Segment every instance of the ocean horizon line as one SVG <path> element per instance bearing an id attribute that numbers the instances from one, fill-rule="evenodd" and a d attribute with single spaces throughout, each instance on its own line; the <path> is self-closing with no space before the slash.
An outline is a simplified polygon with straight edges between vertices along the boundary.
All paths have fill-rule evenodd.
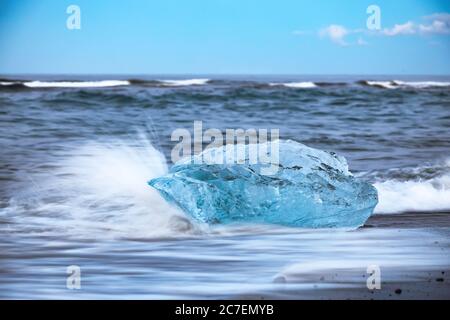
<path id="1" fill-rule="evenodd" d="M 298 73 L 4 73 L 0 72 L 0 77 L 5 76 L 118 76 L 122 77 L 127 76 L 143 76 L 147 77 L 152 76 L 255 76 L 259 77 L 270 76 L 283 77 L 281 76 L 298 77 L 318 76 L 341 77 L 357 77 L 361 76 L 370 77 L 370 76 L 381 77 L 387 76 L 388 77 L 398 76 L 403 77 L 423 77 L 427 76 L 438 77 L 450 77 L 450 74 L 416 74 L 410 73 L 400 74 L 396 73 L 388 74 L 383 73 L 377 74 L 359 74 L 355 73 L 343 74 L 334 73 L 330 74 L 322 73 L 306 73 L 302 74 Z"/>

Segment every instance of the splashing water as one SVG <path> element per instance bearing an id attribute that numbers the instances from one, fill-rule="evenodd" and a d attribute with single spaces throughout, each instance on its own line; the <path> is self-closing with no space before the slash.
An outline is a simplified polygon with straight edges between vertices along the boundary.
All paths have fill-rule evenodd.
<path id="1" fill-rule="evenodd" d="M 11 213 L 20 211 L 22 215 L 27 215 L 27 223 L 37 227 L 34 231 L 41 232 L 50 227 L 49 231 L 61 230 L 75 236 L 102 237 L 168 237 L 185 233 L 188 234 L 194 232 L 194 228 L 178 209 L 167 204 L 157 191 L 148 188 L 146 184 L 148 177 L 156 177 L 168 172 L 165 157 L 147 141 L 141 139 L 132 144 L 120 142 L 108 143 L 90 143 L 71 152 L 59 163 L 52 176 L 40 175 L 29 177 L 28 190 L 19 197 L 14 197 L 9 207 L 5 209 Z"/>
<path id="2" fill-rule="evenodd" d="M 375 184 L 380 196 L 380 200 L 378 205 L 374 212 L 383 214 L 390 213 L 399 213 L 411 211 L 416 212 L 429 212 L 435 210 L 442 210 L 446 211 L 450 206 L 450 175 L 443 176 L 434 178 L 429 180 L 407 181 L 390 180 L 381 182 Z"/>
<path id="3" fill-rule="evenodd" d="M 98 77 L 38 77 L 19 80 L 1 79 L 0 88 L 0 232 L 4 235 L 0 244 L 1 257 L 0 298 L 172 298 L 199 299 L 252 297 L 283 298 L 313 297 L 312 292 L 322 299 L 347 290 L 334 290 L 349 284 L 360 288 L 355 298 L 374 297 L 366 289 L 367 264 L 378 264 L 382 269 L 383 289 L 386 299 L 397 288 L 405 289 L 400 298 L 448 298 L 449 250 L 449 215 L 443 212 L 432 212 L 438 206 L 448 211 L 449 167 L 438 162 L 447 158 L 450 148 L 448 103 L 450 95 L 447 78 L 400 78 L 404 82 L 435 81 L 440 83 L 402 84 L 391 90 L 358 82 L 361 77 L 285 77 L 227 78 L 210 76 L 212 80 L 194 85 L 188 75 L 175 86 L 151 77 L 127 80 L 129 85 L 110 86 Z M 367 227 L 348 232 L 327 229 L 313 230 L 260 225 L 208 227 L 192 223 L 175 207 L 169 205 L 145 182 L 167 172 L 167 163 L 160 151 L 168 156 L 174 144 L 170 140 L 170 132 L 177 128 L 190 128 L 194 120 L 202 120 L 208 128 L 280 128 L 282 138 L 295 140 L 322 150 L 333 151 L 346 157 L 354 174 L 374 173 L 360 177 L 378 187 L 380 203 L 375 213 L 389 213 L 422 208 L 427 213 L 374 215 L 367 223 Z M 82 291 L 67 290 L 65 285 L 67 265 L 78 265 L 83 269 Z M 144 137 L 135 137 L 136 128 L 152 127 L 152 144 Z M 46 82 L 59 87 L 29 87 L 24 84 L 31 81 Z M 303 82 L 308 83 L 299 88 L 283 85 Z M 392 80 L 384 77 L 373 77 L 374 82 Z M 347 267 L 357 268 L 347 279 Z M 326 285 L 336 286 L 326 294 L 323 289 Z M 445 282 L 436 282 L 434 277 L 445 277 Z M 273 281 L 280 275 L 284 283 Z M 417 191 L 421 185 L 427 190 Z"/>
<path id="4" fill-rule="evenodd" d="M 251 231 L 259 226 L 247 227 L 212 228 L 199 224 L 193 224 L 180 209 L 166 202 L 157 190 L 147 187 L 147 180 L 165 175 L 168 171 L 166 158 L 141 134 L 138 139 L 129 141 L 91 142 L 59 155 L 53 161 L 54 170 L 50 173 L 36 173 L 26 176 L 23 182 L 23 191 L 11 198 L 9 205 L 2 210 L 2 215 L 15 222 L 7 225 L 7 230 L 43 233 L 57 232 L 74 236 L 93 238 L 117 237 L 136 238 L 176 237 L 211 232 L 218 234 L 231 234 Z M 379 202 L 374 213 L 396 213 L 408 211 L 423 211 L 445 209 L 449 207 L 449 185 L 448 174 L 430 179 L 414 181 L 389 180 L 380 180 L 374 184 L 379 193 Z"/>

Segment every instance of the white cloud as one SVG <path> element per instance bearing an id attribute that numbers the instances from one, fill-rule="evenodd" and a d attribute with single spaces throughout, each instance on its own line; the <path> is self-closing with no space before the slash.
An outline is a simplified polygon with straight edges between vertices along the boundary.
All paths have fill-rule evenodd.
<path id="1" fill-rule="evenodd" d="M 392 28 L 387 28 L 382 31 L 383 34 L 388 36 L 407 35 L 415 34 L 416 32 L 416 28 L 413 22 L 409 21 L 409 22 L 402 24 L 397 24 Z"/>
<path id="2" fill-rule="evenodd" d="M 330 38 L 330 40 L 339 45 L 345 46 L 347 44 L 345 40 L 345 36 L 349 34 L 349 31 L 344 27 L 340 25 L 331 25 L 325 28 L 324 28 L 319 31 L 319 35 L 322 37 L 326 37 Z"/>
<path id="3" fill-rule="evenodd" d="M 411 21 L 401 24 L 396 24 L 390 28 L 386 28 L 380 31 L 370 31 L 366 29 L 347 29 L 345 26 L 333 24 L 319 30 L 318 35 L 322 38 L 328 38 L 334 43 L 341 46 L 357 45 L 362 46 L 369 45 L 364 39 L 360 37 L 356 40 L 347 41 L 347 39 L 356 34 L 361 34 L 368 37 L 379 35 L 391 37 L 403 35 L 416 35 L 420 36 L 431 35 L 450 35 L 450 13 L 436 13 L 431 15 L 423 17 L 424 23 L 419 24 L 419 23 Z M 296 30 L 291 33 L 298 36 L 305 36 L 315 34 L 315 31 Z"/>
<path id="4" fill-rule="evenodd" d="M 420 24 L 419 27 L 419 31 L 423 34 L 450 34 L 450 14 L 444 13 L 437 13 L 423 18 L 433 21 L 430 23 L 432 24 Z"/>
<path id="5" fill-rule="evenodd" d="M 434 20 L 431 25 L 422 25 L 424 24 L 419 25 L 419 29 L 421 33 L 430 34 L 446 34 L 450 33 L 450 29 L 448 25 L 444 22 L 438 20 Z"/>
<path id="6" fill-rule="evenodd" d="M 439 13 L 428 16 L 422 18 L 431 21 L 431 23 L 421 24 L 417 25 L 410 21 L 406 23 L 402 24 L 397 24 L 392 28 L 388 28 L 383 30 L 383 34 L 388 36 L 407 35 L 420 34 L 424 35 L 429 34 L 442 34 L 440 35 L 450 34 L 450 14 L 444 13 Z"/>
<path id="7" fill-rule="evenodd" d="M 449 23 L 450 23 L 450 14 L 448 13 L 434 13 L 434 14 L 423 17 L 424 19 L 429 20 L 436 20 L 443 21 Z"/>

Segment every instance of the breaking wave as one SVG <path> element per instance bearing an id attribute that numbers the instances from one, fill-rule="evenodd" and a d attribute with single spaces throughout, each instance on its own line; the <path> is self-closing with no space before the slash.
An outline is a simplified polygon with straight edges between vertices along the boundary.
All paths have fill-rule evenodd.
<path id="1" fill-rule="evenodd" d="M 143 80 L 139 79 L 121 80 L 110 80 L 88 81 L 25 81 L 2 79 L 0 82 L 0 86 L 7 89 L 20 88 L 94 88 L 102 88 L 124 86 L 133 85 L 151 87 L 162 87 L 197 86 L 207 84 L 210 79 L 194 79 L 172 80 Z"/>
<path id="2" fill-rule="evenodd" d="M 187 79 L 183 80 L 157 80 L 164 85 L 169 86 L 184 86 L 199 85 L 203 85 L 207 83 L 211 80 L 209 79 Z"/>
<path id="3" fill-rule="evenodd" d="M 143 79 L 135 78 L 124 80 L 90 80 L 86 81 L 78 80 L 74 81 L 64 80 L 54 80 L 50 81 L 38 80 L 22 80 L 8 79 L 0 78 L 0 89 L 8 90 L 21 89 L 76 88 L 102 88 L 128 86 L 135 86 L 153 88 L 173 88 L 189 86 L 202 86 L 206 85 L 219 86 L 226 86 L 244 88 L 264 89 L 268 87 L 277 88 L 289 88 L 308 89 L 328 87 L 362 86 L 386 89 L 413 88 L 411 89 L 446 88 L 450 87 L 450 82 L 442 81 L 426 81 L 374 80 L 360 80 L 355 82 L 323 81 L 293 81 L 287 82 L 245 81 L 236 79 L 232 80 L 200 78 L 184 79 Z"/>
<path id="4" fill-rule="evenodd" d="M 74 237 L 123 237 L 127 238 L 168 237 L 199 233 L 199 226 L 192 225 L 182 212 L 165 201 L 156 190 L 148 187 L 147 180 L 165 174 L 167 170 L 166 158 L 143 137 L 131 142 L 116 141 L 103 143 L 93 142 L 79 147 L 65 155 L 54 164 L 57 168 L 51 174 L 28 176 L 23 180 L 22 194 L 12 197 L 8 207 L 3 209 L 2 214 L 14 216 L 21 219 L 25 216 L 28 226 L 34 226 L 27 230 L 28 233 L 48 231 L 67 233 Z"/>
<path id="5" fill-rule="evenodd" d="M 270 86 L 282 86 L 292 88 L 314 88 L 318 86 L 313 82 L 288 82 L 286 83 L 269 83 Z"/>
<path id="6" fill-rule="evenodd" d="M 57 168 L 50 173 L 28 177 L 23 181 L 22 196 L 14 196 L 1 214 L 12 215 L 21 219 L 25 216 L 27 224 L 34 227 L 26 232 L 42 232 L 42 228 L 67 232 L 73 236 L 120 237 L 133 238 L 186 236 L 212 232 L 207 226 L 192 223 L 180 210 L 165 201 L 158 191 L 147 186 L 147 180 L 166 174 L 168 169 L 164 155 L 153 147 L 145 136 L 130 142 L 116 141 L 109 143 L 91 142 L 63 155 L 53 163 L 48 164 Z M 377 172 L 367 174 L 366 178 L 373 181 L 379 196 L 379 202 L 375 209 L 375 213 L 382 214 L 409 212 L 426 212 L 440 210 L 450 210 L 450 159 L 442 164 L 410 169 L 393 169 L 383 173 Z"/>
<path id="7" fill-rule="evenodd" d="M 426 212 L 439 210 L 446 211 L 450 210 L 450 175 L 426 181 L 407 181 L 403 182 L 394 180 L 387 181 L 375 184 L 379 194 L 379 203 L 375 209 L 375 213 L 391 213 L 414 212 Z"/>
<path id="8" fill-rule="evenodd" d="M 425 166 L 413 169 L 391 170 L 386 174 L 389 178 L 385 176 L 378 179 L 374 185 L 378 191 L 379 197 L 379 202 L 375 209 L 375 213 L 385 214 L 390 213 L 415 212 L 446 211 L 450 211 L 450 159 L 443 164 L 431 166 Z"/>
<path id="9" fill-rule="evenodd" d="M 408 88 L 424 89 L 428 88 L 450 87 L 450 82 L 432 81 L 401 81 L 397 80 L 387 81 L 373 81 L 363 80 L 358 82 L 359 84 L 369 86 L 387 89 Z"/>
<path id="10" fill-rule="evenodd" d="M 30 88 L 85 88 L 94 87 L 92 88 L 101 87 L 106 87 L 125 86 L 130 84 L 130 82 L 125 80 L 103 80 L 99 81 L 46 81 L 30 81 L 22 82 L 8 81 L 4 81 L 0 82 L 0 85 L 7 86 L 22 86 Z"/>

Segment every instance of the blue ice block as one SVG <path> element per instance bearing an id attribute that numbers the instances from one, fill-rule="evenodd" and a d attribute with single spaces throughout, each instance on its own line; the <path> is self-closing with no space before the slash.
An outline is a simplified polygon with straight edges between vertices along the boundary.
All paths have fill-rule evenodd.
<path id="1" fill-rule="evenodd" d="M 378 201 L 376 189 L 370 184 L 354 177 L 349 171 L 346 159 L 335 154 L 312 148 L 291 140 L 282 141 L 278 139 L 275 150 L 268 142 L 264 146 L 269 156 L 277 152 L 278 158 L 271 168 L 277 168 L 270 174 L 261 170 L 269 168 L 269 162 L 249 162 L 250 153 L 260 148 L 263 144 L 253 144 L 241 145 L 242 156 L 241 163 L 230 163 L 227 148 L 234 147 L 229 145 L 217 148 L 210 148 L 198 155 L 179 161 L 172 167 L 167 175 L 150 180 L 149 185 L 155 188 L 169 201 L 174 203 L 196 220 L 211 224 L 246 223 L 255 223 L 276 224 L 295 227 L 317 228 L 346 227 L 355 228 L 363 225 L 373 211 Z"/>

